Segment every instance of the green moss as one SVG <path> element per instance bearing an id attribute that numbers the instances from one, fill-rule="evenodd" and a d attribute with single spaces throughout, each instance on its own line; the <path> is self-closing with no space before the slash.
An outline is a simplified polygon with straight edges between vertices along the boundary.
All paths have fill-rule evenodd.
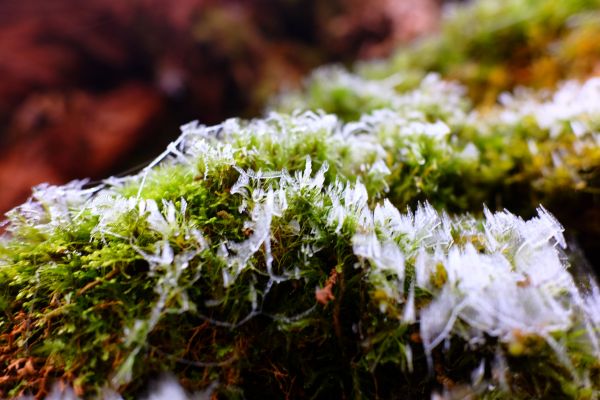
<path id="1" fill-rule="evenodd" d="M 338 69 L 321 69 L 308 83 L 308 91 L 280 99 L 281 108 L 290 110 L 251 121 L 229 120 L 213 128 L 189 124 L 178 141 L 139 175 L 103 181 L 102 186 L 86 189 L 81 181 L 60 187 L 39 186 L 30 201 L 10 212 L 0 247 L 0 359 L 0 395 L 9 397 L 31 393 L 41 398 L 55 381 L 69 382 L 80 396 L 93 397 L 108 387 L 128 398 L 139 396 L 150 381 L 169 371 L 190 391 L 212 391 L 216 397 L 374 398 L 429 397 L 432 393 L 479 398 L 597 398 L 599 391 L 600 292 L 590 275 L 571 276 L 561 225 L 538 203 L 543 202 L 583 240 L 583 248 L 595 263 L 593 248 L 600 235 L 596 217 L 600 187 L 599 112 L 588 104 L 600 104 L 598 80 L 565 84 L 554 94 L 522 90 L 487 108 L 473 108 L 482 98 L 519 82 L 503 82 L 501 70 L 524 57 L 515 43 L 525 42 L 525 54 L 538 47 L 543 60 L 547 42 L 564 35 L 569 44 L 589 34 L 572 27 L 568 16 L 591 9 L 596 2 L 482 2 L 454 16 L 439 38 L 400 53 L 388 62 L 362 67 L 360 77 Z M 458 38 L 458 27 L 475 14 L 482 22 Z M 424 72 L 431 70 L 460 78 L 470 90 Z M 483 203 L 493 210 L 507 207 L 528 219 L 485 209 Z M 582 258 L 571 257 L 576 268 L 584 271 Z M 330 112 L 291 112 L 298 107 Z M 581 18 L 574 26 L 594 27 Z"/>
<path id="2" fill-rule="evenodd" d="M 212 128 L 187 134 L 187 143 L 159 166 L 122 181 L 113 181 L 92 192 L 72 187 L 38 189 L 33 201 L 13 211 L 2 249 L 2 293 L 6 297 L 2 333 L 10 356 L 4 361 L 7 368 L 16 360 L 31 360 L 34 370 L 46 378 L 43 382 L 20 372 L 23 366 L 10 371 L 5 393 L 12 395 L 29 390 L 45 390 L 53 377 L 67 379 L 82 393 L 92 394 L 109 385 L 128 396 L 139 394 L 148 379 L 164 371 L 173 371 L 190 390 L 203 390 L 216 381 L 222 396 L 252 395 L 267 390 L 270 395 L 331 396 L 340 392 L 368 397 L 406 390 L 418 396 L 435 389 L 438 382 L 469 384 L 470 372 L 488 351 L 516 358 L 536 351 L 530 344 L 503 338 L 507 350 L 492 350 L 496 339 L 485 345 L 474 346 L 468 360 L 437 347 L 422 347 L 418 317 L 457 282 L 447 251 L 467 251 L 470 245 L 479 252 L 520 265 L 510 248 L 529 245 L 526 238 L 504 233 L 496 239 L 507 242 L 499 253 L 486 235 L 487 225 L 468 216 L 446 221 L 428 206 L 413 216 L 395 217 L 396 209 L 425 200 L 442 209 L 469 210 L 497 193 L 494 188 L 515 176 L 515 165 L 531 163 L 524 141 L 537 140 L 539 150 L 550 144 L 547 132 L 518 125 L 507 141 L 503 125 L 491 124 L 478 135 L 466 125 L 456 134 L 446 125 L 386 111 L 367 116 L 358 124 L 342 126 L 331 116 L 308 114 L 291 117 L 274 115 L 269 119 L 240 124 L 232 121 L 219 128 L 222 139 L 211 136 Z M 583 336 L 558 335 L 556 341 L 573 344 L 564 349 L 576 362 L 577 386 L 568 384 L 564 374 L 535 376 L 534 387 L 507 387 L 501 392 L 521 397 L 533 393 L 560 393 L 576 397 L 581 390 L 598 390 L 584 378 L 596 367 L 590 340 L 596 333 L 588 327 Z M 456 366 L 438 361 L 448 369 L 429 376 L 427 358 L 448 356 Z M 468 321 L 461 321 L 451 330 L 457 339 L 469 340 Z M 437 260 L 426 281 L 420 281 L 423 270 L 423 253 Z M 497 156 L 507 158 L 511 167 L 497 169 Z M 428 244 L 431 233 L 442 228 L 449 231 Z M 483 174 L 475 158 L 490 165 L 490 175 Z M 404 218 L 404 229 L 390 223 L 387 218 Z M 464 154 L 469 143 L 478 154 Z M 557 257 L 550 246 L 546 257 Z M 396 250 L 398 258 L 385 259 Z M 386 247 L 379 259 L 378 246 Z M 329 364 L 335 353 L 339 362 Z M 404 378 L 389 380 L 395 373 Z"/>

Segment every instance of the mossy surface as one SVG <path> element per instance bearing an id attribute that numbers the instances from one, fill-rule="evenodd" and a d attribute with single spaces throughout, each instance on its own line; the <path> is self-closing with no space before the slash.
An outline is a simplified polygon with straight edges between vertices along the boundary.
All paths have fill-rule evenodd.
<path id="1" fill-rule="evenodd" d="M 317 72 L 306 91 L 280 99 L 280 108 L 319 108 L 325 111 L 278 112 L 252 121 L 232 119 L 211 128 L 194 123 L 182 127 L 182 136 L 138 175 L 108 179 L 99 186 L 87 187 L 85 182 L 35 188 L 32 199 L 9 213 L 0 247 L 0 393 L 7 398 L 30 393 L 42 398 L 57 380 L 73 386 L 79 396 L 94 397 L 113 389 L 126 398 L 138 398 L 153 379 L 168 371 L 188 390 L 223 398 L 426 398 L 437 392 L 447 397 L 597 399 L 600 393 L 600 291 L 584 259 L 586 254 L 598 269 L 594 245 L 600 237 L 598 218 L 600 187 L 600 79 L 564 83 L 552 92 L 521 89 L 484 109 L 473 107 L 478 101 L 459 85 L 433 75 L 414 75 L 415 67 L 390 79 L 373 79 L 333 68 Z M 508 2 L 501 11 L 509 16 L 526 6 L 533 25 L 556 18 L 553 32 L 559 32 L 570 14 L 591 8 L 590 2 L 569 2 L 554 8 L 544 2 Z M 539 203 L 546 205 L 580 239 L 585 256 L 575 253 L 563 235 L 563 226 Z M 450 30 L 440 40 L 453 40 Z M 507 24 L 518 31 L 526 25 Z"/>
<path id="2" fill-rule="evenodd" d="M 586 77 L 595 72 L 600 52 L 600 48 L 595 38 L 599 34 L 598 13 L 600 3 L 596 0 L 580 0 L 556 2 L 550 0 L 532 1 L 511 0 L 503 2 L 492 0 L 475 1 L 471 6 L 453 8 L 442 27 L 440 34 L 424 40 L 408 49 L 401 49 L 388 61 L 364 66 L 361 72 L 370 78 L 386 76 L 408 70 L 416 75 L 423 71 L 436 71 L 448 78 L 462 82 L 467 88 L 471 98 L 485 105 L 493 104 L 500 93 L 519 85 L 538 88 L 553 87 L 561 80 Z"/>

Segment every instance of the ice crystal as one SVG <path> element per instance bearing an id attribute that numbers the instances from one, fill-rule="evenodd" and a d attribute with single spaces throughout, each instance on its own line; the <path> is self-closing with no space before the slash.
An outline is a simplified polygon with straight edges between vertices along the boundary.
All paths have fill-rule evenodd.
<path id="1" fill-rule="evenodd" d="M 507 93 L 503 94 L 500 99 L 504 108 L 499 117 L 510 123 L 522 119 L 526 116 L 533 116 L 542 128 L 549 129 L 552 134 L 556 135 L 562 131 L 564 123 L 568 122 L 576 136 L 580 137 L 591 131 L 587 119 L 597 114 L 596 106 L 600 101 L 600 78 L 592 78 L 582 83 L 572 81 L 564 82 L 556 92 L 549 96 L 547 92 L 539 94 L 523 88 L 517 91 L 514 96 Z"/>

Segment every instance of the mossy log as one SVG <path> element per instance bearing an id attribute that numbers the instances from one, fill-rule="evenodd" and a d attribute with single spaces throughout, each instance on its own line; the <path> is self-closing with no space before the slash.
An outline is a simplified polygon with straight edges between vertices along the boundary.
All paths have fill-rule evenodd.
<path id="1" fill-rule="evenodd" d="M 0 253 L 0 393 L 7 398 L 27 394 L 44 397 L 56 381 L 72 386 L 76 395 L 141 397 L 150 382 L 170 372 L 186 390 L 217 398 L 423 398 L 440 395 L 449 398 L 552 398 L 597 399 L 600 395 L 600 289 L 585 257 L 597 269 L 598 211 L 600 187 L 600 79 L 563 83 L 553 92 L 521 89 L 501 96 L 499 104 L 479 109 L 461 86 L 432 73 L 404 88 L 402 71 L 387 79 L 372 79 L 336 68 L 318 71 L 305 92 L 281 97 L 272 104 L 302 111 L 275 112 L 251 121 L 232 119 L 211 128 L 194 122 L 182 127 L 182 136 L 137 175 L 107 179 L 97 186 L 80 181 L 63 186 L 39 185 L 29 201 L 8 213 Z M 583 244 L 581 249 L 569 241 L 572 236 Z"/>

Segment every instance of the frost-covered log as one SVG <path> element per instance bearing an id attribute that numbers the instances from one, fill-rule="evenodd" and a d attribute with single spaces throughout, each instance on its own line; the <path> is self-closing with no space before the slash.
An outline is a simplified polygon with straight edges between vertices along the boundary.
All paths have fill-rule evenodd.
<path id="1" fill-rule="evenodd" d="M 73 387 L 72 396 L 143 397 L 149 384 L 167 373 L 176 380 L 159 389 L 181 397 L 187 392 L 219 398 L 428 398 L 553 398 L 598 399 L 600 392 L 600 290 L 585 255 L 597 266 L 598 208 L 600 160 L 600 80 L 567 81 L 553 91 L 519 89 L 502 95 L 496 105 L 475 109 L 462 86 L 432 73 L 417 79 L 409 69 L 380 80 L 333 68 L 316 71 L 304 92 L 283 96 L 272 102 L 279 111 L 251 121 L 232 119 L 211 127 L 193 122 L 182 127 L 182 135 L 138 175 L 108 179 L 93 187 L 82 180 L 63 186 L 39 185 L 30 200 L 9 213 L 0 247 L 0 391 L 5 398 L 29 393 L 43 398 L 55 382 Z M 583 253 L 569 241 L 573 231 L 582 242 Z"/>
<path id="2" fill-rule="evenodd" d="M 493 213 L 480 204 L 500 195 L 496 186 L 513 178 L 516 170 L 496 167 L 489 152 L 510 155 L 510 142 L 495 144 L 494 124 L 518 124 L 529 114 L 523 106 L 489 117 L 454 109 L 430 123 L 421 103 L 415 102 L 413 108 L 385 109 L 364 115 L 358 122 L 342 123 L 336 116 L 310 112 L 293 115 L 275 114 L 252 121 L 229 120 L 218 126 L 185 125 L 181 137 L 137 176 L 107 179 L 102 185 L 88 188 L 80 181 L 63 187 L 39 186 L 30 201 L 10 212 L 1 252 L 2 326 L 4 375 L 2 385 L 6 395 L 43 390 L 56 378 L 74 384 L 77 393 L 89 395 L 108 388 L 129 396 L 137 394 L 152 377 L 162 372 L 173 372 L 189 390 L 212 390 L 220 395 L 323 396 L 349 395 L 393 397 L 405 392 L 418 397 L 436 391 L 466 391 L 485 396 L 595 396 L 598 390 L 600 297 L 592 277 L 572 278 L 562 226 L 541 206 L 534 217 L 526 221 L 506 211 Z M 562 148 L 560 154 L 596 146 L 596 133 L 575 131 L 579 117 L 590 110 L 569 113 L 570 124 L 544 138 L 518 136 L 539 153 L 554 145 L 554 136 L 572 136 L 575 146 Z M 554 174 L 558 163 L 541 164 L 531 175 L 542 182 Z M 462 136 L 450 126 L 460 126 L 482 133 L 477 137 Z M 436 209 L 479 210 L 484 215 L 450 214 Z M 440 96 L 440 107 L 453 107 Z M 483 173 L 486 159 L 493 174 Z M 596 87 L 592 80 L 582 88 Z"/>

